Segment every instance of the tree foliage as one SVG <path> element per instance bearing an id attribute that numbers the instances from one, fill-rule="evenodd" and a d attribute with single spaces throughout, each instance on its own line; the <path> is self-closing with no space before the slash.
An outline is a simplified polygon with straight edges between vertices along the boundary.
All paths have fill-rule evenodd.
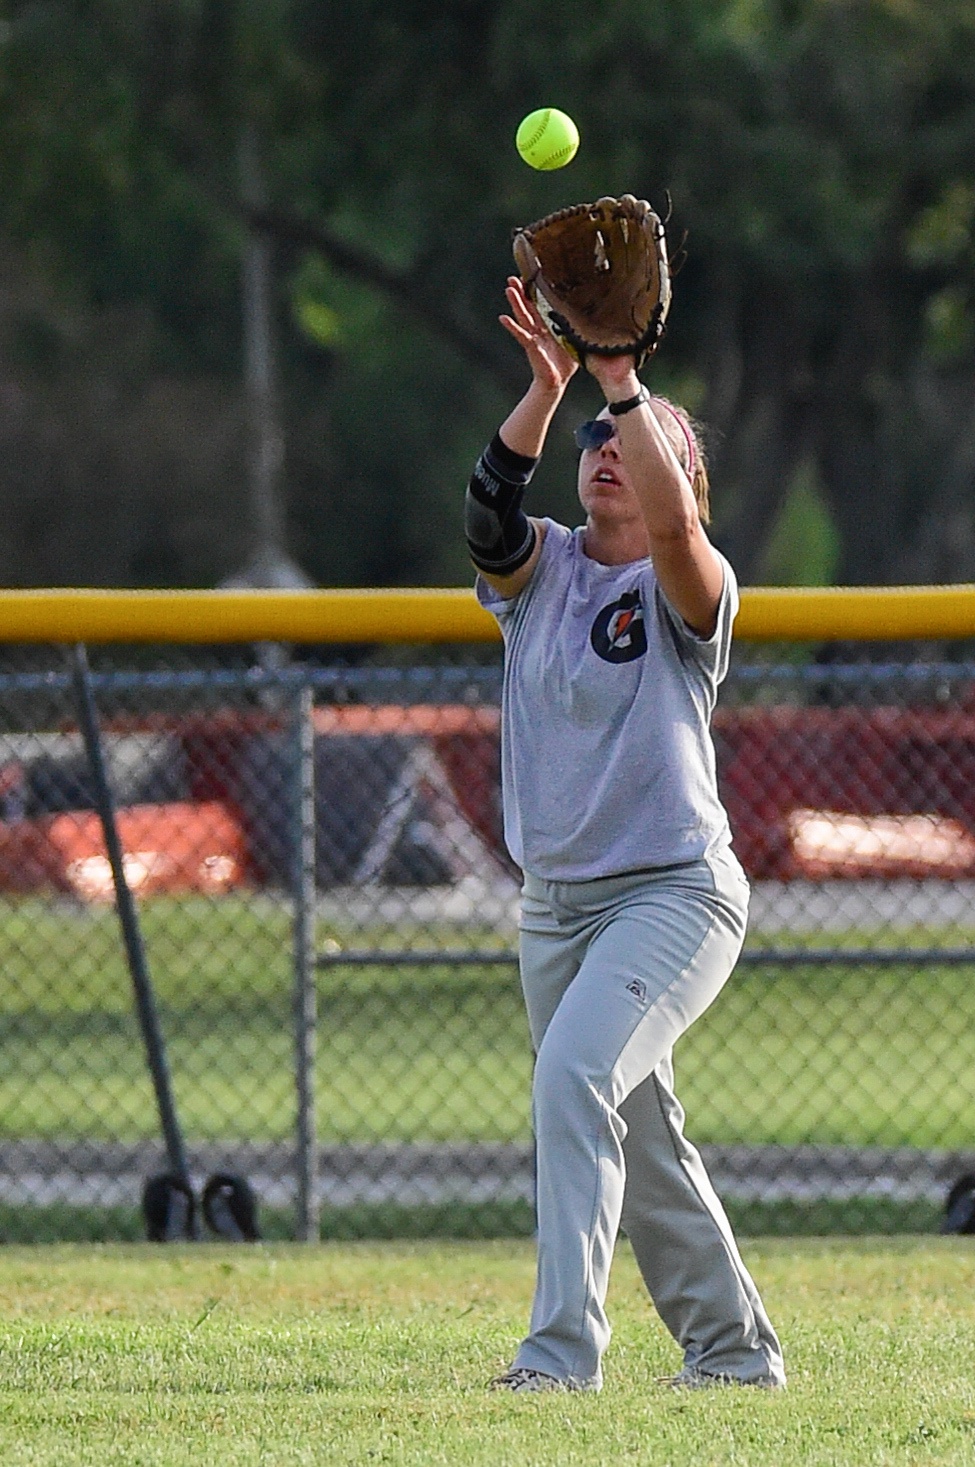
<path id="1" fill-rule="evenodd" d="M 672 206 L 671 245 L 687 244 L 668 335 L 649 377 L 709 423 L 717 537 L 747 581 L 780 563 L 783 527 L 803 525 L 802 505 L 833 524 L 838 579 L 866 583 L 975 578 L 975 12 L 965 0 L 587 0 L 453 0 L 11 0 L 0 38 L 0 229 L 7 242 L 7 289 L 0 294 L 0 387 L 18 409 L 0 428 L 5 458 L 0 497 L 56 500 L 111 523 L 143 524 L 124 541 L 103 532 L 88 577 L 115 582 L 219 580 L 242 551 L 239 435 L 226 428 L 240 410 L 240 259 L 249 228 L 273 239 L 288 450 L 286 489 L 291 553 L 322 583 L 447 582 L 468 579 L 457 513 L 469 463 L 525 381 L 523 362 L 497 325 L 512 228 L 563 204 L 628 190 Z M 538 175 L 521 164 L 511 143 L 520 116 L 550 101 L 578 120 L 583 148 L 568 170 Z M 568 432 L 555 431 L 533 502 L 571 517 L 574 471 Z M 33 554 L 27 531 L 5 559 L 28 581 L 77 579 L 69 547 Z M 239 147 L 245 126 L 261 137 L 266 198 L 241 203 Z M 565 414 L 586 414 L 597 401 L 591 383 L 576 379 Z M 191 552 L 193 505 L 197 525 L 227 516 L 225 531 Z M 62 442 L 74 450 L 46 454 L 40 478 L 31 444 Z M 148 413 L 154 423 L 134 455 L 128 433 Z"/>

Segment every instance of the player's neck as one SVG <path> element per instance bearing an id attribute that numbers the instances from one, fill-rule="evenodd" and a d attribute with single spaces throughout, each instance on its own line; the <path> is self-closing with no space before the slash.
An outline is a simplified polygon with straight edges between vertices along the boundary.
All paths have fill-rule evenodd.
<path id="1" fill-rule="evenodd" d="M 649 539 L 642 519 L 627 519 L 608 518 L 590 513 L 587 518 L 583 539 L 584 553 L 590 558 L 601 564 L 610 566 L 626 564 L 646 558 L 649 554 Z"/>

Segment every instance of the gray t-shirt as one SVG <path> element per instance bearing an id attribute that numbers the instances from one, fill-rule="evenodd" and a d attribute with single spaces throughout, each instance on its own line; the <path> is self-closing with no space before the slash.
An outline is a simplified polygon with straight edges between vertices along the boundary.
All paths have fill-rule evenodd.
<path id="1" fill-rule="evenodd" d="M 716 632 L 706 641 L 691 631 L 662 595 L 650 559 L 614 566 L 604 566 L 584 554 L 582 534 L 548 520 L 540 559 L 525 590 L 505 601 L 478 576 L 477 597 L 499 620 L 506 648 L 502 705 L 502 778 L 505 839 L 512 858 L 522 869 L 548 880 L 579 881 L 695 860 L 731 842 L 728 819 L 717 792 L 714 750 L 709 727 L 719 685 L 726 674 L 738 597 L 734 573 L 726 561 Z"/>

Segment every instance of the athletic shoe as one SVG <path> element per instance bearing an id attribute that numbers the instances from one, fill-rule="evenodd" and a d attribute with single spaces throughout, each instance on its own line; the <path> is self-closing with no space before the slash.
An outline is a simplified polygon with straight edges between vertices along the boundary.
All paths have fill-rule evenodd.
<path id="1" fill-rule="evenodd" d="M 784 1382 L 769 1375 L 746 1379 L 725 1373 L 707 1373 L 692 1367 L 685 1367 L 675 1375 L 658 1378 L 658 1384 L 673 1388 L 702 1389 L 724 1386 L 756 1387 L 770 1389 L 784 1387 Z"/>
<path id="2" fill-rule="evenodd" d="M 567 1382 L 529 1368 L 522 1367 L 511 1369 L 489 1382 L 489 1389 L 515 1392 L 541 1392 L 562 1391 L 570 1388 Z"/>

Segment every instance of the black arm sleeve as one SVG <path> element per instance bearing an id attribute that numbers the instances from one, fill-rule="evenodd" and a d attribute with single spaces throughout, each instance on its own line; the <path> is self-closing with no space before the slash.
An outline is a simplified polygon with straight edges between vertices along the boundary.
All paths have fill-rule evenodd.
<path id="1" fill-rule="evenodd" d="M 537 463 L 537 459 L 515 453 L 506 446 L 498 434 L 478 459 L 465 496 L 465 530 L 471 558 L 478 568 L 496 575 L 510 574 L 524 564 L 531 556 L 536 541 L 536 530 L 521 508 L 524 491 Z"/>

